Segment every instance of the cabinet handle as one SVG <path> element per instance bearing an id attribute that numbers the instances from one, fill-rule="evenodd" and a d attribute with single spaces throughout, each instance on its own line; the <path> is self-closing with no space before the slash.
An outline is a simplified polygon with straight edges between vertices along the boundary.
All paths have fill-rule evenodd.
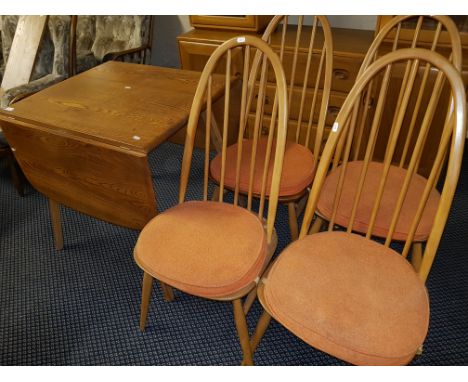
<path id="1" fill-rule="evenodd" d="M 333 72 L 333 76 L 338 79 L 343 80 L 345 80 L 349 78 L 349 71 L 348 71 L 344 69 L 334 69 Z"/>
<path id="2" fill-rule="evenodd" d="M 335 106 L 329 106 L 327 110 L 327 113 L 332 115 L 335 119 L 338 114 L 340 110 L 340 108 Z"/>
<path id="3" fill-rule="evenodd" d="M 264 100 L 266 106 L 267 105 L 269 104 L 269 96 L 267 95 L 264 96 L 265 102 Z M 256 94 L 255 97 L 255 99 L 258 99 L 258 96 L 260 95 Z"/>
<path id="4" fill-rule="evenodd" d="M 370 96 L 369 98 L 368 107 L 370 109 L 374 107 L 374 97 Z M 365 91 L 362 96 L 362 105 L 364 106 L 366 101 L 367 93 L 367 91 Z"/>

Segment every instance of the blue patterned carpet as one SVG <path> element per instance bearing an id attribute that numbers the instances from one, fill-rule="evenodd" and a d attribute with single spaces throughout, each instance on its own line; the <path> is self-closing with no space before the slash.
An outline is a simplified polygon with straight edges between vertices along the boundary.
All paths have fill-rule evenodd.
<path id="1" fill-rule="evenodd" d="M 142 333 L 138 328 L 141 279 L 143 274 L 133 261 L 132 252 L 138 233 L 91 218 L 66 208 L 62 209 L 65 249 L 59 252 L 54 249 L 46 198 L 30 187 L 26 187 L 26 197 L 17 197 L 4 162 L 0 162 L 0 365 L 238 365 L 242 358 L 233 321 L 231 304 L 199 299 L 176 291 L 176 301 L 169 303 L 164 301 L 159 287 L 155 286 L 146 331 Z M 428 284 L 431 301 L 431 320 L 429 334 L 424 346 L 424 354 L 413 361 L 413 365 L 468 365 L 468 156 L 465 155 L 464 167 L 451 213 Z M 277 323 L 273 321 L 254 356 L 256 365 L 340 365 L 344 363 L 308 346 Z M 166 143 L 153 153 L 151 160 L 160 211 L 176 204 L 182 147 Z M 277 220 L 277 230 L 280 241 L 278 251 L 290 241 L 286 209 L 281 208 Z M 247 319 L 252 333 L 261 312 L 261 306 L 256 301 Z M 200 183 L 201 171 L 194 173 L 194 183 Z M 201 159 L 196 155 L 193 166 L 201 168 Z M 188 198 L 196 197 L 193 189 Z"/>

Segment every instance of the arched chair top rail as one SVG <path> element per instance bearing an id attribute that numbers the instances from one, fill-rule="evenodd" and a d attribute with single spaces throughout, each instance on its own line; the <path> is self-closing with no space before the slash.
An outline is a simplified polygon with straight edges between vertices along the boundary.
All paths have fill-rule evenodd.
<path id="1" fill-rule="evenodd" d="M 333 39 L 331 31 L 331 26 L 326 16 L 319 15 L 314 16 L 317 18 L 322 26 L 324 37 L 324 48 L 326 49 L 325 56 L 327 67 L 332 65 L 333 55 Z M 276 29 L 281 21 L 288 16 L 282 15 L 276 15 L 269 23 L 262 36 L 262 40 L 269 42 L 271 35 Z M 260 52 L 257 52 L 253 61 L 249 78 L 249 88 L 252 88 L 258 72 L 261 56 Z M 325 79 L 328 82 L 324 84 L 324 90 L 329 92 L 331 85 L 331 75 L 327 80 L 327 75 Z M 282 59 L 281 54 L 280 55 L 280 59 Z"/>
<path id="2" fill-rule="evenodd" d="M 369 48 L 359 71 L 358 76 L 359 77 L 374 59 L 377 52 L 382 43 L 392 30 L 394 28 L 399 24 L 409 19 L 421 17 L 434 19 L 443 25 L 446 29 L 450 37 L 452 50 L 452 56 L 451 61 L 455 68 L 461 71 L 462 63 L 462 48 L 460 35 L 457 27 L 453 20 L 448 16 L 438 16 L 434 15 L 428 16 L 406 15 L 396 16 L 385 24 L 377 35 Z"/>
<path id="3" fill-rule="evenodd" d="M 288 16 L 284 15 L 275 15 L 269 23 L 262 36 L 262 40 L 266 41 L 270 38 L 271 34 L 275 31 L 281 21 Z M 330 41 L 331 44 L 332 42 L 331 26 L 327 17 L 323 15 L 312 15 L 312 17 L 316 17 L 319 21 L 321 25 L 325 26 L 324 31 L 324 37 L 326 41 Z M 334 51 L 331 49 L 331 53 Z"/>
<path id="4" fill-rule="evenodd" d="M 371 64 L 358 79 L 350 92 L 339 113 L 322 154 L 305 212 L 300 234 L 301 239 L 308 233 L 317 205 L 321 189 L 325 180 L 335 149 L 340 138 L 349 128 L 348 118 L 352 112 L 355 102 L 372 78 L 387 66 L 396 62 L 415 59 L 429 63 L 444 73 L 450 84 L 453 96 L 453 109 L 455 113 L 453 120 L 453 128 L 448 167 L 439 204 L 432 229 L 427 242 L 423 260 L 419 273 L 420 277 L 425 281 L 428 275 L 446 222 L 460 172 L 464 144 L 466 136 L 466 97 L 462 79 L 457 69 L 441 54 L 421 48 L 408 48 L 395 51 L 383 56 Z"/>
<path id="5" fill-rule="evenodd" d="M 324 51 L 325 61 L 325 70 L 323 73 L 323 86 L 322 103 L 320 110 L 319 124 L 318 129 L 319 133 L 316 135 L 313 153 L 317 158 L 320 154 L 320 149 L 322 136 L 325 125 L 325 121 L 331 89 L 332 82 L 333 60 L 333 38 L 330 24 L 327 17 L 322 15 L 311 15 L 312 18 L 315 18 L 313 29 L 314 31 L 316 26 L 320 25 L 323 33 L 323 44 L 320 50 Z M 257 52 L 254 57 L 248 79 L 248 87 L 249 99 L 251 99 L 253 93 L 259 70 L 261 59 L 261 52 Z M 277 29 L 279 24 L 283 21 L 287 23 L 287 15 L 276 15 L 269 23 L 262 36 L 262 40 L 270 44 L 270 39 L 272 34 Z M 281 45 L 279 52 L 279 58 L 283 63 L 284 47 L 284 40 L 286 25 L 283 26 Z M 294 83 L 294 77 L 288 85 L 290 93 L 293 91 L 292 87 Z M 311 39 L 312 43 L 307 47 L 310 48 L 313 44 L 315 35 L 312 31 Z M 297 39 L 294 55 L 297 56 L 298 42 Z M 292 94 L 288 94 L 288 105 L 290 102 Z M 298 65 L 295 58 L 292 66 Z M 295 72 L 294 66 L 291 71 Z M 306 91 L 304 86 L 302 92 Z M 296 32 L 300 34 L 300 31 Z"/>
<path id="6" fill-rule="evenodd" d="M 203 105 L 205 92 L 209 83 L 209 80 L 221 58 L 231 49 L 239 47 L 248 46 L 255 48 L 260 52 L 265 55 L 274 71 L 276 79 L 278 104 L 278 124 L 276 140 L 277 144 L 276 147 L 271 187 L 267 220 L 267 239 L 271 240 L 278 201 L 280 180 L 284 154 L 284 147 L 286 139 L 288 115 L 287 104 L 286 78 L 279 57 L 266 42 L 257 37 L 245 35 L 232 38 L 226 41 L 215 50 L 210 57 L 202 73 L 197 87 L 189 117 L 182 164 L 181 179 L 179 190 L 179 203 L 183 203 L 186 196 L 186 192 L 190 171 L 195 135 Z"/>

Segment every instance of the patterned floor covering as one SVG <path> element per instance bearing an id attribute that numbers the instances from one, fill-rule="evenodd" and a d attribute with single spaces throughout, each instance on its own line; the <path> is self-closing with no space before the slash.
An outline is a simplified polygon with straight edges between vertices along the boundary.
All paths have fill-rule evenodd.
<path id="1" fill-rule="evenodd" d="M 155 285 L 146 332 L 140 332 L 138 324 L 142 272 L 133 261 L 132 252 L 138 232 L 103 222 L 66 208 L 62 209 L 65 247 L 61 252 L 54 250 L 46 198 L 29 186 L 23 199 L 16 195 L 3 160 L 0 164 L 0 365 L 238 365 L 242 358 L 233 321 L 231 304 L 199 299 L 176 291 L 176 300 L 170 304 L 164 301 L 159 287 Z M 468 365 L 468 157 L 466 154 L 463 169 L 453 207 L 428 284 L 431 302 L 431 323 L 423 354 L 412 361 L 413 365 Z M 344 363 L 306 344 L 273 321 L 254 356 L 256 365 L 340 365 Z M 182 153 L 181 147 L 173 144 L 164 144 L 153 153 L 150 159 L 160 211 L 176 204 Z M 278 252 L 290 241 L 286 208 L 280 208 L 276 226 L 280 241 Z M 261 306 L 256 301 L 247 318 L 251 333 L 261 313 Z M 201 156 L 196 154 L 194 160 L 195 171 L 191 184 L 199 185 L 201 178 Z M 188 198 L 196 198 L 197 192 L 191 187 Z"/>

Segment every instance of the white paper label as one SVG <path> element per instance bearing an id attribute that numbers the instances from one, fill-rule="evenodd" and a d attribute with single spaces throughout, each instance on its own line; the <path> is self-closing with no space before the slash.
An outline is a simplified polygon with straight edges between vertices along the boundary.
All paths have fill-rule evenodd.
<path id="1" fill-rule="evenodd" d="M 237 40 L 238 43 L 244 43 L 245 41 L 245 37 L 238 37 Z"/>
<path id="2" fill-rule="evenodd" d="M 337 132 L 339 127 L 339 125 L 336 121 L 333 125 L 332 130 L 332 132 Z"/>
<path id="3" fill-rule="evenodd" d="M 141 139 L 140 136 L 135 135 L 131 138 L 133 138 L 133 140 L 139 141 Z"/>

